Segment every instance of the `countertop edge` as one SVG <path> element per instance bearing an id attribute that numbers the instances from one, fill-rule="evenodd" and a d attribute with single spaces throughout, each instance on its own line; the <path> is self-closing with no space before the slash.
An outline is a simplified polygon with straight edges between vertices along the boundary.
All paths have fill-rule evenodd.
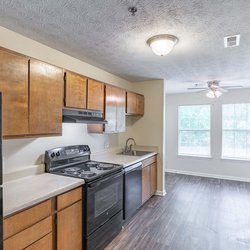
<path id="1" fill-rule="evenodd" d="M 133 161 L 123 165 L 124 169 L 125 168 L 139 162 L 151 157 L 156 155 L 159 153 L 155 152 L 154 152 L 147 154 L 143 156 L 139 156 L 141 157 L 138 159 L 136 159 Z"/>
<path id="2" fill-rule="evenodd" d="M 13 209 L 9 209 L 8 211 L 3 211 L 3 218 L 8 217 L 22 211 L 38 204 L 51 198 L 56 196 L 73 189 L 78 187 L 84 184 L 85 183 L 84 180 L 79 179 L 79 181 L 78 183 L 74 183 L 67 185 L 59 190 L 55 191 L 53 191 L 43 196 L 37 198 L 29 202 L 27 202 L 19 206 L 14 207 Z"/>

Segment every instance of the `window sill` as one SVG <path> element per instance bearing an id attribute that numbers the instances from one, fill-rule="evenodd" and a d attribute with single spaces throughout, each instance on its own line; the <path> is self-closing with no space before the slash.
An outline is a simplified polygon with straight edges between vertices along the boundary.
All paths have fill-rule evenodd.
<path id="1" fill-rule="evenodd" d="M 177 157 L 184 158 L 190 158 L 205 159 L 212 159 L 212 156 L 210 155 L 205 156 L 199 155 L 192 155 L 178 154 Z"/>
<path id="2" fill-rule="evenodd" d="M 221 157 L 221 160 L 238 161 L 249 162 L 250 162 L 250 159 L 243 158 L 239 158 L 225 157 Z"/>

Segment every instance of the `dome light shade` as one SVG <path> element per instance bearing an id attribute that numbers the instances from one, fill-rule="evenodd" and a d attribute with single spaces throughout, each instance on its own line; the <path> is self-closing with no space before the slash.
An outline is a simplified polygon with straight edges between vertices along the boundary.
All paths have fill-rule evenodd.
<path id="1" fill-rule="evenodd" d="M 178 38 L 172 35 L 164 34 L 160 35 L 154 36 L 147 40 L 147 43 L 154 53 L 159 56 L 164 56 L 171 52 L 178 41 Z"/>

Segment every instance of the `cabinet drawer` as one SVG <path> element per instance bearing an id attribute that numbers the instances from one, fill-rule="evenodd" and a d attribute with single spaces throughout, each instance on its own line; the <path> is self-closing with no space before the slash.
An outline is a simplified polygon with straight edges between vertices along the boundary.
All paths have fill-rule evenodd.
<path id="1" fill-rule="evenodd" d="M 61 195 L 57 196 L 57 209 L 58 211 L 63 209 L 82 199 L 82 186 L 71 191 L 65 193 Z"/>
<path id="2" fill-rule="evenodd" d="M 148 158 L 142 161 L 142 167 L 144 167 L 150 165 L 155 162 L 157 161 L 157 157 L 155 156 Z"/>
<path id="3" fill-rule="evenodd" d="M 52 232 L 52 216 L 49 217 L 24 230 L 9 238 L 5 240 L 4 241 L 4 250 L 20 250 L 25 248 L 37 241 L 49 233 Z"/>
<path id="4" fill-rule="evenodd" d="M 28 247 L 24 249 L 27 250 L 52 250 L 52 233 L 50 233 L 48 234 Z"/>
<path id="5" fill-rule="evenodd" d="M 26 210 L 4 219 L 4 239 L 8 238 L 13 235 L 29 227 L 47 217 L 52 214 L 51 213 L 52 207 L 51 203 L 51 199 L 41 203 Z"/>

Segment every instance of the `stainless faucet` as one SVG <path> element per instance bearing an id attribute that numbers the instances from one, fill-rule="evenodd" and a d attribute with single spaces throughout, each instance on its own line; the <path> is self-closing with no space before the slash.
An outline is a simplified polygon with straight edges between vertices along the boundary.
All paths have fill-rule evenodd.
<path id="1" fill-rule="evenodd" d="M 135 138 L 128 138 L 126 141 L 125 149 L 125 153 L 133 151 L 132 150 L 132 145 L 131 143 L 128 147 L 128 142 L 131 141 L 135 142 L 134 143 L 135 146 L 136 144 L 136 143 L 134 139 Z"/>

